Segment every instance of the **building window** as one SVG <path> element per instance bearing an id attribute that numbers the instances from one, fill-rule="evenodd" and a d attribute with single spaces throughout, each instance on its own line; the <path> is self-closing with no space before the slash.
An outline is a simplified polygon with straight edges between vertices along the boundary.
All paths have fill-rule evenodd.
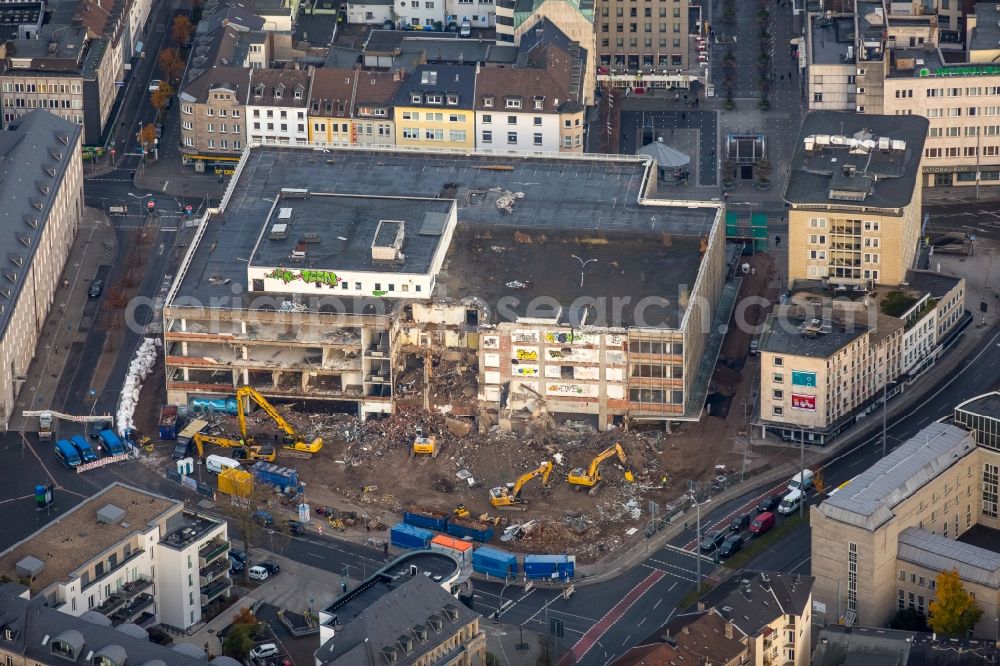
<path id="1" fill-rule="evenodd" d="M 507 132 L 507 144 L 517 144 L 518 140 L 518 136 L 516 132 Z"/>
<path id="2" fill-rule="evenodd" d="M 1000 466 L 985 463 L 983 469 L 983 490 L 982 501 L 983 505 L 982 512 L 984 516 L 996 518 L 998 515 L 998 478 L 1000 478 Z"/>
<path id="3" fill-rule="evenodd" d="M 857 601 L 858 587 L 857 583 L 858 561 L 857 545 L 854 543 L 849 543 L 848 571 L 847 592 L 847 607 L 848 611 L 857 612 Z"/>
<path id="4" fill-rule="evenodd" d="M 783 366 L 783 357 L 777 356 L 773 358 L 773 365 L 780 367 Z"/>
<path id="5" fill-rule="evenodd" d="M 775 383 L 779 384 L 783 383 L 783 374 L 779 373 L 773 373 L 772 378 L 772 382 Z"/>
<path id="6" fill-rule="evenodd" d="M 782 400 L 783 398 L 783 390 L 781 389 L 773 389 L 772 392 L 772 398 L 775 400 Z"/>
<path id="7" fill-rule="evenodd" d="M 492 132 L 483 130 L 482 135 L 482 142 L 486 144 L 492 143 Z"/>
<path id="8" fill-rule="evenodd" d="M 782 416 L 783 414 L 783 407 L 781 406 L 773 406 L 772 409 L 772 414 L 775 416 Z"/>

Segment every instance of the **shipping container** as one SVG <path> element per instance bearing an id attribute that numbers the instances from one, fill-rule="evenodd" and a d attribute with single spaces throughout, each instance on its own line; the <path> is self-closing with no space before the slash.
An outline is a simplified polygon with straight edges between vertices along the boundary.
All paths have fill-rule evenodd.
<path id="1" fill-rule="evenodd" d="M 428 530 L 403 523 L 398 523 L 391 528 L 390 533 L 390 537 L 392 545 L 402 548 L 413 549 L 426 549 L 434 535 L 434 533 Z"/>
<path id="2" fill-rule="evenodd" d="M 453 518 L 448 522 L 446 530 L 449 535 L 461 538 L 468 537 L 480 542 L 486 543 L 492 540 L 494 532 L 492 526 L 481 521 L 471 519 Z"/>
<path id="3" fill-rule="evenodd" d="M 284 491 L 289 488 L 297 490 L 300 486 L 297 473 L 295 469 L 261 461 L 254 464 L 251 470 L 255 478 L 260 482 L 275 486 Z"/>
<path id="4" fill-rule="evenodd" d="M 446 530 L 449 519 L 448 515 L 443 513 L 431 511 L 406 511 L 403 516 L 405 523 L 414 526 L 444 532 Z"/>
<path id="5" fill-rule="evenodd" d="M 525 555 L 524 560 L 524 569 L 525 577 L 529 579 L 550 579 L 567 580 L 573 578 L 575 574 L 575 556 L 559 555 Z"/>
<path id="6" fill-rule="evenodd" d="M 218 490 L 223 493 L 239 497 L 250 497 L 253 487 L 253 475 L 241 469 L 229 468 L 219 473 L 218 478 Z"/>
<path id="7" fill-rule="evenodd" d="M 487 546 L 481 546 L 473 552 L 472 557 L 473 570 L 478 573 L 484 574 L 503 579 L 516 575 L 518 571 L 517 557 L 512 553 Z"/>
<path id="8" fill-rule="evenodd" d="M 99 434 L 99 438 L 103 447 L 103 452 L 109 456 L 117 456 L 125 453 L 124 445 L 116 433 L 112 430 L 108 429 L 103 431 Z"/>
<path id="9" fill-rule="evenodd" d="M 177 436 L 178 445 L 186 445 L 192 442 L 194 435 L 201 432 L 206 429 L 209 425 L 207 421 L 200 419 L 194 419 L 187 424 L 184 428 Z"/>
<path id="10" fill-rule="evenodd" d="M 465 563 L 469 561 L 473 550 L 473 543 L 458 539 L 445 535 L 435 535 L 430 542 L 430 548 L 433 550 L 440 550 L 458 558 L 460 562 Z"/>
<path id="11" fill-rule="evenodd" d="M 178 410 L 176 405 L 165 405 L 161 408 L 159 426 L 159 436 L 160 440 L 174 440 L 177 435 L 177 415 Z"/>

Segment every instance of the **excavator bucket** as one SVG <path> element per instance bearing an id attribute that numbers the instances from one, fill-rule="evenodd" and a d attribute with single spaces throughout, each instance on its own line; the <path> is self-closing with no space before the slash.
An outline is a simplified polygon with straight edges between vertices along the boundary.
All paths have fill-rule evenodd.
<path id="1" fill-rule="evenodd" d="M 627 470 L 625 473 L 624 477 L 626 481 L 631 483 L 635 481 L 634 475 L 631 471 Z"/>

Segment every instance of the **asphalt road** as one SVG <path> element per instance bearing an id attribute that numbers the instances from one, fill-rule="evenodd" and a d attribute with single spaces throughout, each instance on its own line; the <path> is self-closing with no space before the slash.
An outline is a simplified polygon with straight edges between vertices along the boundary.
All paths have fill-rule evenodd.
<path id="1" fill-rule="evenodd" d="M 977 237 L 995 240 L 1000 240 L 1000 207 L 996 203 L 972 202 L 951 202 L 944 204 L 936 204 L 926 205 L 922 208 L 929 217 L 929 227 L 936 230 L 975 234 Z"/>

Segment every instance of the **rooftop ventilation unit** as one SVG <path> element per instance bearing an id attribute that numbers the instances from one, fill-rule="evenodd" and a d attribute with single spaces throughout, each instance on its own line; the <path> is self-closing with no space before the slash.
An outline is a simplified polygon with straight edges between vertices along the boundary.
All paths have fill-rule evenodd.
<path id="1" fill-rule="evenodd" d="M 32 556 L 28 556 L 16 562 L 15 567 L 17 575 L 23 577 L 33 578 L 41 573 L 45 566 L 43 561 Z"/>
<path id="2" fill-rule="evenodd" d="M 904 152 L 906 148 L 906 144 L 904 140 L 892 140 L 891 145 L 893 151 Z"/>
<path id="3" fill-rule="evenodd" d="M 403 259 L 402 248 L 404 240 L 404 235 L 405 222 L 398 220 L 380 220 L 371 246 L 372 257 L 373 261 L 397 261 Z"/>
<path id="4" fill-rule="evenodd" d="M 125 511 L 122 509 L 112 504 L 109 504 L 98 510 L 97 515 L 98 522 L 106 524 L 116 524 L 122 521 L 125 516 Z"/>
<path id="5" fill-rule="evenodd" d="M 268 237 L 271 240 L 281 240 L 287 238 L 289 233 L 289 228 L 288 224 L 280 223 L 276 223 L 272 226 Z"/>
<path id="6" fill-rule="evenodd" d="M 878 139 L 878 147 L 881 152 L 889 152 L 891 143 L 889 138 L 883 137 Z"/>
<path id="7" fill-rule="evenodd" d="M 301 188 L 281 188 L 280 194 L 282 198 L 309 198 L 309 190 Z"/>

